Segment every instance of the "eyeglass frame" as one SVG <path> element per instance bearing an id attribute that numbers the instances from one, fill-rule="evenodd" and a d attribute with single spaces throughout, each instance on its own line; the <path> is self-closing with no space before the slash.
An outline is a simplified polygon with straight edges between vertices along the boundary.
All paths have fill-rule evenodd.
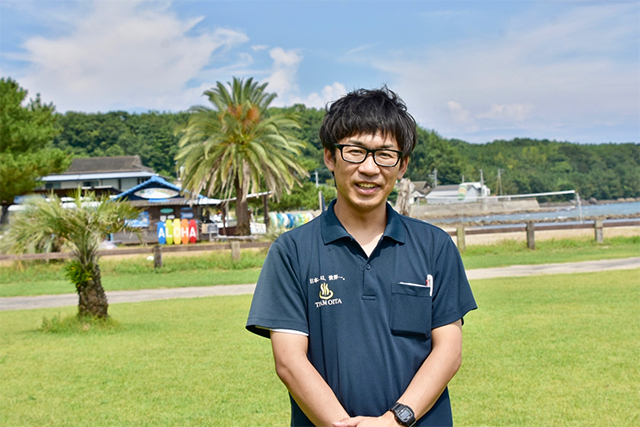
<path id="1" fill-rule="evenodd" d="M 397 166 L 400 161 L 403 157 L 403 151 L 386 148 L 369 149 L 360 145 L 348 144 L 333 144 L 340 151 L 343 161 L 353 164 L 361 164 L 365 162 L 370 153 L 371 154 L 375 164 L 381 167 L 393 167 Z M 380 151 L 390 151 L 398 154 L 398 158 L 395 164 L 391 165 L 382 165 L 377 162 L 376 157 L 376 152 Z M 363 159 L 359 162 L 345 159 L 343 151 L 342 151 L 344 147 L 354 147 L 359 148 L 365 151 L 365 155 Z"/>

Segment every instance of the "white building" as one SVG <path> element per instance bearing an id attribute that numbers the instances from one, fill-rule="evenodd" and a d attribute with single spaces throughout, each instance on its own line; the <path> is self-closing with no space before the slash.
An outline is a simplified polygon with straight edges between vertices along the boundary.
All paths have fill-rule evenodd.
<path id="1" fill-rule="evenodd" d="M 467 182 L 456 185 L 445 185 L 439 186 L 431 190 L 425 197 L 428 204 L 439 204 L 462 203 L 467 203 L 479 201 L 480 198 L 485 198 L 490 196 L 490 189 L 479 182 Z"/>
<path id="2" fill-rule="evenodd" d="M 78 158 L 73 160 L 68 170 L 60 174 L 44 176 L 41 180 L 43 184 L 40 189 L 47 190 L 86 188 L 113 188 L 118 193 L 132 188 L 146 181 L 156 174 L 152 169 L 143 165 L 139 156 L 133 156 Z"/>

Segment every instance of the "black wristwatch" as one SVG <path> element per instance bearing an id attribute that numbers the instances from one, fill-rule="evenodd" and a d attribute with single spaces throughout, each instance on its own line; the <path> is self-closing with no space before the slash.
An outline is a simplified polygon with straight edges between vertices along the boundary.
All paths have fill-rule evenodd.
<path id="1" fill-rule="evenodd" d="M 416 420 L 414 412 L 410 407 L 402 404 L 397 401 L 390 409 L 394 414 L 397 421 L 402 425 L 408 427 L 412 427 L 416 424 Z"/>

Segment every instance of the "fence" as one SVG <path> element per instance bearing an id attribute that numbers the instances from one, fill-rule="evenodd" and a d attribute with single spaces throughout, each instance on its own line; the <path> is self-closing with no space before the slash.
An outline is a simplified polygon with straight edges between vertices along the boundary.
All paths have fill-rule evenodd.
<path id="1" fill-rule="evenodd" d="M 466 248 L 466 235 L 488 234 L 522 232 L 526 232 L 527 244 L 528 248 L 534 250 L 535 248 L 535 233 L 536 229 L 540 231 L 562 230 L 583 229 L 594 229 L 594 240 L 599 243 L 603 243 L 604 239 L 604 227 L 621 227 L 640 226 L 640 219 L 633 219 L 611 222 L 605 222 L 601 219 L 596 219 L 577 224 L 553 223 L 552 224 L 542 223 L 537 224 L 532 221 L 528 221 L 525 225 L 510 226 L 491 228 L 468 228 L 463 225 L 457 226 L 455 230 L 448 232 L 449 236 L 456 237 L 458 249 L 463 252 Z"/>
<path id="2" fill-rule="evenodd" d="M 159 256 L 163 253 L 192 252 L 203 252 L 219 250 L 231 250 L 233 259 L 240 259 L 240 249 L 261 248 L 268 248 L 272 242 L 241 242 L 237 240 L 224 243 L 193 244 L 187 245 L 170 245 L 162 246 L 158 245 L 108 250 L 99 250 L 99 255 L 103 257 L 129 255 L 136 255 L 153 254 L 154 258 Z M 74 256 L 68 252 L 53 252 L 51 253 L 43 253 L 12 255 L 0 254 L 0 261 L 42 260 L 68 259 Z"/>
<path id="3" fill-rule="evenodd" d="M 603 243 L 605 227 L 621 227 L 640 226 L 640 218 L 626 220 L 611 222 L 605 222 L 600 219 L 590 220 L 580 224 L 573 224 L 555 223 L 549 224 L 528 222 L 524 225 L 510 226 L 495 228 L 457 226 L 455 230 L 447 232 L 451 235 L 456 237 L 459 250 L 463 252 L 466 248 L 465 235 L 471 235 L 522 232 L 526 232 L 527 238 L 527 244 L 530 249 L 535 249 L 535 231 L 583 229 L 593 229 L 595 242 Z M 231 250 L 232 259 L 236 260 L 240 258 L 240 250 L 254 248 L 269 248 L 272 242 L 257 242 L 240 239 L 234 239 L 229 242 L 182 245 L 169 245 L 163 246 L 157 245 L 99 251 L 99 255 L 105 257 L 112 256 L 153 254 L 156 267 L 162 266 L 162 253 L 191 252 L 202 252 L 218 250 Z M 72 258 L 72 254 L 68 252 L 45 253 L 12 255 L 0 254 L 0 261 L 43 260 L 65 259 Z"/>

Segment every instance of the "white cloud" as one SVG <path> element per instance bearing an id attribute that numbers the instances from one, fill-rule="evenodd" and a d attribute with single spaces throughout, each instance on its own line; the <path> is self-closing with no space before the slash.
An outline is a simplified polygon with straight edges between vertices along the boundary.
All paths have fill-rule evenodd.
<path id="1" fill-rule="evenodd" d="M 304 57 L 295 50 L 286 50 L 280 47 L 276 47 L 268 51 L 273 62 L 270 74 L 265 80 L 269 83 L 267 90 L 278 95 L 272 105 L 277 106 L 290 106 L 296 104 L 303 104 L 308 107 L 317 108 L 323 108 L 329 102 L 337 99 L 346 93 L 346 89 L 343 84 L 336 82 L 330 85 L 326 85 L 319 93 L 313 92 L 305 96 L 301 95 L 297 81 L 298 66 L 302 61 Z"/>
<path id="2" fill-rule="evenodd" d="M 59 111 L 74 110 L 91 111 L 122 108 L 166 109 L 187 108 L 194 104 L 193 91 L 188 89 L 189 85 L 211 61 L 212 54 L 248 41 L 248 37 L 241 32 L 222 28 L 214 29 L 196 28 L 202 18 L 182 20 L 169 11 L 166 3 L 135 1 L 96 1 L 88 14 L 78 17 L 75 22 L 66 22 L 72 29 L 66 35 L 56 38 L 35 37 L 26 42 L 27 58 L 32 65 L 19 81 L 33 93 L 40 92 L 44 99 L 53 100 Z"/>
<path id="3" fill-rule="evenodd" d="M 283 105 L 282 101 L 286 99 L 292 93 L 297 92 L 298 88 L 296 82 L 296 76 L 299 64 L 303 58 L 296 51 L 292 50 L 288 51 L 277 46 L 269 51 L 270 56 L 273 60 L 273 64 L 271 74 L 265 79 L 268 83 L 268 91 L 277 93 L 278 97 L 273 105 Z"/>
<path id="4" fill-rule="evenodd" d="M 478 114 L 477 118 L 484 118 L 496 120 L 505 120 L 515 122 L 520 122 L 528 118 L 529 113 L 533 110 L 533 106 L 530 104 L 519 104 L 499 105 L 493 104 L 490 109 L 490 110 L 485 113 Z"/>
<path id="5" fill-rule="evenodd" d="M 370 44 L 365 44 L 352 49 L 348 51 L 343 55 L 346 57 L 350 57 L 348 56 L 354 55 L 358 53 L 370 50 L 376 47 L 378 43 L 368 43 Z"/>
<path id="6" fill-rule="evenodd" d="M 447 101 L 446 105 L 450 112 L 450 116 L 454 122 L 460 125 L 467 127 L 475 128 L 475 122 L 471 116 L 471 114 L 469 110 L 463 108 L 461 104 L 457 102 L 453 101 Z"/>
<path id="7" fill-rule="evenodd" d="M 411 59 L 399 54 L 385 58 L 369 59 L 377 68 L 391 74 L 389 86 L 402 95 L 418 122 L 447 136 L 482 142 L 498 137 L 501 131 L 527 128 L 529 134 L 519 136 L 539 136 L 531 133 L 544 134 L 551 138 L 578 140 L 589 135 L 574 135 L 570 129 L 584 128 L 601 123 L 627 124 L 638 119 L 640 90 L 637 72 L 638 63 L 621 61 L 623 47 L 635 49 L 637 59 L 637 7 L 618 3 L 574 8 L 553 22 L 536 20 L 527 15 L 511 22 L 511 29 L 502 37 L 469 39 L 453 42 L 420 52 L 412 52 Z"/>
<path id="8" fill-rule="evenodd" d="M 347 91 L 344 85 L 335 81 L 332 85 L 326 85 L 322 90 L 320 94 L 314 92 L 310 94 L 305 98 L 295 98 L 291 100 L 293 104 L 298 103 L 302 103 L 309 107 L 318 108 L 324 108 L 329 103 L 345 95 Z"/>

